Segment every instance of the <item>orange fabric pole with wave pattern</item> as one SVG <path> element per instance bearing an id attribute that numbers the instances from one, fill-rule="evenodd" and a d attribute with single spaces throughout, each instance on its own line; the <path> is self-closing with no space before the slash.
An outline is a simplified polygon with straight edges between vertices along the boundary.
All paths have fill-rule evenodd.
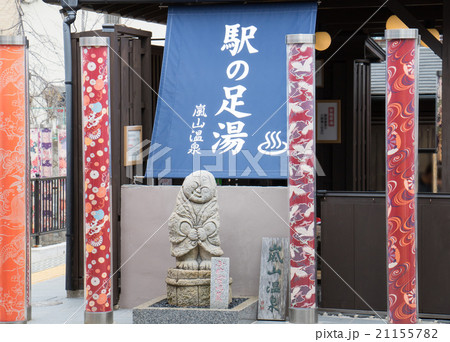
<path id="1" fill-rule="evenodd" d="M 15 323 L 26 322 L 26 296 L 27 268 L 26 263 L 27 207 L 26 203 L 27 195 L 27 172 L 28 168 L 27 157 L 27 114 L 26 94 L 27 90 L 26 61 L 26 38 L 19 36 L 0 36 L 0 322 L 9 323 Z"/>

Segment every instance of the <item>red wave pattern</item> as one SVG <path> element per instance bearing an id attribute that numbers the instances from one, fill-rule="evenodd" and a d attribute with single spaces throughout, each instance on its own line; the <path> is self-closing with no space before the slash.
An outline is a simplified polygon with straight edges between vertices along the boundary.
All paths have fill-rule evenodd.
<path id="1" fill-rule="evenodd" d="M 387 195 L 388 237 L 388 276 L 389 318 L 390 323 L 416 323 L 417 319 L 416 280 L 416 196 L 415 158 L 417 145 L 415 133 L 415 114 L 416 110 L 415 93 L 415 61 L 416 43 L 414 39 L 405 39 L 401 40 L 391 40 L 387 42 L 387 121 Z"/>

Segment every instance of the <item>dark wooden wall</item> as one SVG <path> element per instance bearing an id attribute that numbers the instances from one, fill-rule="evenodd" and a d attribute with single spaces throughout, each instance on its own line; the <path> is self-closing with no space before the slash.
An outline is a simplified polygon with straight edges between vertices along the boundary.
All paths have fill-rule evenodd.
<path id="1" fill-rule="evenodd" d="M 369 191 L 384 191 L 385 187 L 385 104 L 385 96 L 373 96 L 372 101 L 371 140 L 371 158 L 370 162 L 371 176 L 369 180 Z M 435 129 L 436 101 L 434 95 L 424 95 L 419 97 L 419 126 L 418 130 L 419 140 L 419 149 L 429 149 L 435 147 L 436 141 Z M 432 155 L 429 153 L 419 153 L 419 162 L 418 173 L 423 172 L 431 162 Z"/>
<path id="2" fill-rule="evenodd" d="M 320 198 L 322 219 L 321 240 L 322 273 L 321 288 L 322 293 L 320 307 L 325 308 L 370 311 L 370 307 L 378 311 L 387 311 L 386 260 L 386 207 L 384 193 L 329 193 Z M 418 202 L 418 266 L 419 312 L 438 318 L 442 315 L 450 315 L 450 296 L 445 295 L 450 285 L 450 270 L 448 266 L 450 262 L 450 226 L 450 195 L 433 195 L 419 195 Z"/>
<path id="3" fill-rule="evenodd" d="M 360 59 L 364 59 L 364 43 L 367 38 L 367 35 L 357 35 L 344 45 L 350 34 L 343 33 L 333 37 L 331 46 L 326 51 L 316 53 L 316 59 L 327 62 L 324 67 L 324 88 L 317 88 L 316 96 L 317 100 L 341 100 L 341 143 L 333 144 L 317 144 L 317 159 L 326 175 L 317 177 L 317 190 L 353 191 L 354 183 L 354 170 L 353 149 L 354 141 L 353 118 L 354 94 L 354 61 Z"/>
<path id="4" fill-rule="evenodd" d="M 99 36 L 110 38 L 110 88 L 111 100 L 110 104 L 111 126 L 111 133 L 112 211 L 111 217 L 113 244 L 113 270 L 115 274 L 113 281 L 114 304 L 118 303 L 120 292 L 120 267 L 122 263 L 120 252 L 120 230 L 121 185 L 132 183 L 134 175 L 141 176 L 145 170 L 144 165 L 124 167 L 124 127 L 131 125 L 143 125 L 143 141 L 150 141 L 153 126 L 154 110 L 154 97 L 151 88 L 155 87 L 152 65 L 152 59 L 151 32 L 133 29 L 116 24 L 112 30 L 107 32 L 101 31 L 76 33 L 72 34 L 72 63 L 74 79 L 73 92 L 73 111 L 74 159 L 74 236 L 66 242 L 72 244 L 71 273 L 66 282 L 66 290 L 80 290 L 84 288 L 84 239 L 83 216 L 83 194 L 84 196 L 82 161 L 83 161 L 82 126 L 80 51 L 79 41 L 80 37 Z"/>
<path id="5" fill-rule="evenodd" d="M 365 80 L 366 85 L 364 91 L 356 69 L 357 62 L 364 61 L 365 53 L 364 46 L 367 36 L 362 34 L 352 38 L 344 45 L 349 37 L 347 33 L 342 33 L 333 38 L 331 47 L 322 52 L 316 51 L 316 59 L 326 61 L 324 68 L 324 88 L 317 88 L 316 100 L 341 100 L 341 143 L 333 144 L 317 144 L 317 158 L 326 176 L 317 176 L 317 189 L 331 191 L 384 191 L 385 143 L 385 100 L 384 96 L 373 96 L 370 101 L 366 96 L 367 89 L 370 93 L 370 80 Z M 430 148 L 435 146 L 435 95 L 421 95 L 419 102 L 419 148 Z M 423 171 L 431 162 L 431 154 L 419 153 L 419 171 Z M 363 100 L 365 108 L 358 108 L 361 104 L 359 98 Z M 370 78 L 370 72 L 364 74 Z M 366 71 L 371 70 L 369 64 Z"/>

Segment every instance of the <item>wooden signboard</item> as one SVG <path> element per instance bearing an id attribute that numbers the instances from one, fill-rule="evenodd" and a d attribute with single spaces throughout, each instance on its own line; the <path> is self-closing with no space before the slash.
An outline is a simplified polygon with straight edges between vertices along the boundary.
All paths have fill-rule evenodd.
<path id="1" fill-rule="evenodd" d="M 341 143 L 341 107 L 340 100 L 318 100 L 316 108 L 316 133 L 317 143 Z"/>
<path id="2" fill-rule="evenodd" d="M 141 151 L 142 137 L 142 125 L 136 125 L 134 126 L 124 126 L 124 166 L 137 165 L 143 163 L 143 159 Z"/>
<path id="3" fill-rule="evenodd" d="M 262 242 L 259 293 L 258 319 L 263 320 L 286 320 L 286 308 L 288 284 L 289 260 L 289 243 L 288 238 L 263 238 Z"/>

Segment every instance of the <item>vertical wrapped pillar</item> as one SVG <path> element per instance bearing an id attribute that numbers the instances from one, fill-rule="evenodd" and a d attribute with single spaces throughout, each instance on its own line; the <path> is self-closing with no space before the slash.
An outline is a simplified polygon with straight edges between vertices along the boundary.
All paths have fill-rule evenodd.
<path id="1" fill-rule="evenodd" d="M 418 314 L 417 288 L 416 209 L 417 154 L 418 102 L 416 78 L 418 61 L 418 31 L 414 29 L 402 29 L 398 30 L 386 30 L 385 35 L 387 45 L 386 120 L 386 195 L 387 217 L 387 254 L 388 318 L 390 323 L 416 323 Z"/>
<path id="2" fill-rule="evenodd" d="M 0 323 L 27 323 L 27 272 L 27 238 L 27 202 L 29 185 L 28 180 L 28 148 L 27 87 L 26 38 L 22 36 L 0 36 L 0 153 L 1 157 L 0 168 L 0 306 Z"/>
<path id="3" fill-rule="evenodd" d="M 290 230 L 290 307 L 289 318 L 292 323 L 317 323 L 316 284 L 315 226 L 315 102 L 315 35 L 311 34 L 286 35 L 287 51 L 287 64 L 288 82 L 287 86 L 288 104 L 288 128 L 289 160 L 289 204 L 290 214 L 289 218 Z"/>
<path id="4" fill-rule="evenodd" d="M 113 323 L 112 286 L 112 260 L 111 191 L 110 187 L 111 177 L 110 125 L 109 74 L 109 38 L 99 37 L 80 38 L 82 69 L 82 89 L 84 164 L 84 207 L 85 217 L 84 221 L 85 233 L 85 294 L 86 298 L 85 323 Z"/>

